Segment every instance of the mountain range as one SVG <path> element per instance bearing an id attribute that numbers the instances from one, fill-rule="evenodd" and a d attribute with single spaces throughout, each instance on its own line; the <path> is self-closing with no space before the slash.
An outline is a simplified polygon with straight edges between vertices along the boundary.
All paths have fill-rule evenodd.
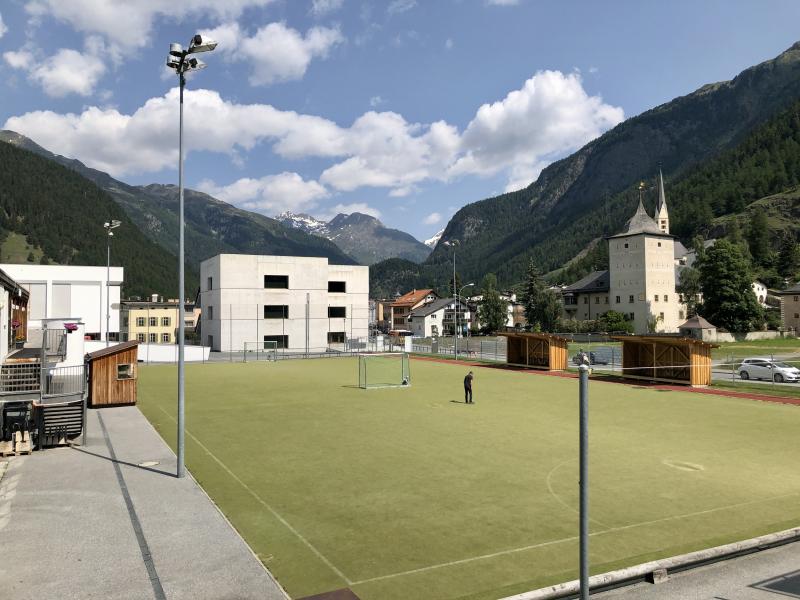
<path id="1" fill-rule="evenodd" d="M 713 219 L 745 209 L 741 202 L 715 202 L 715 192 L 704 187 L 701 178 L 714 172 L 713 162 L 734 152 L 771 119 L 777 119 L 800 98 L 800 44 L 796 44 L 776 58 L 747 69 L 732 80 L 711 84 L 629 119 L 589 143 L 571 155 L 546 167 L 534 183 L 523 189 L 466 205 L 451 218 L 440 239 L 455 243 L 459 273 L 464 280 L 478 279 L 488 272 L 496 273 L 500 285 L 510 286 L 522 280 L 527 263 L 532 258 L 544 273 L 558 268 L 586 250 L 593 241 L 618 231 L 634 211 L 638 198 L 637 185 L 642 181 L 651 182 L 645 199 L 651 213 L 655 200 L 654 178 L 661 167 L 664 172 L 673 233 L 686 243 L 697 233 L 707 233 Z M 370 284 L 374 294 L 392 294 L 397 280 L 413 287 L 444 287 L 451 276 L 452 249 L 440 243 L 420 266 L 395 260 L 373 267 Z M 800 174 L 783 165 L 784 175 L 767 180 L 759 191 L 763 196 L 784 191 Z M 719 195 L 737 193 L 718 176 Z M 692 192 L 702 190 L 700 197 Z"/>
<path id="2" fill-rule="evenodd" d="M 409 234 L 396 229 L 388 228 L 375 217 L 357 212 L 349 214 L 339 214 L 329 221 L 323 221 L 306 214 L 297 214 L 285 212 L 274 218 L 289 228 L 300 230 L 329 240 L 360 264 L 369 265 L 390 258 L 399 258 L 421 263 L 430 253 L 430 248 Z"/>

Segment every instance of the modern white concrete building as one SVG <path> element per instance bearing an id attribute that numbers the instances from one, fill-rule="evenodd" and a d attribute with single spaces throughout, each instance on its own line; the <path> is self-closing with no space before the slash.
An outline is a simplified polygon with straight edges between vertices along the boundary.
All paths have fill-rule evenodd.
<path id="1" fill-rule="evenodd" d="M 201 301 L 202 314 L 199 325 L 203 343 L 216 351 L 241 351 L 246 343 L 276 342 L 279 348 L 295 351 L 322 352 L 332 347 L 341 347 L 349 340 L 368 338 L 369 310 L 369 269 L 365 266 L 328 264 L 328 258 L 221 254 L 201 262 Z"/>
<path id="2" fill-rule="evenodd" d="M 24 264 L 1 264 L 0 268 L 16 281 L 30 293 L 28 308 L 28 326 L 32 329 L 40 329 L 42 318 L 76 317 L 81 319 L 85 327 L 85 335 L 100 340 L 106 340 L 106 293 L 110 296 L 110 318 L 108 330 L 112 341 L 119 338 L 120 322 L 119 316 L 121 287 L 124 277 L 124 267 L 110 267 L 110 281 L 107 280 L 107 270 L 105 266 L 44 265 Z"/>

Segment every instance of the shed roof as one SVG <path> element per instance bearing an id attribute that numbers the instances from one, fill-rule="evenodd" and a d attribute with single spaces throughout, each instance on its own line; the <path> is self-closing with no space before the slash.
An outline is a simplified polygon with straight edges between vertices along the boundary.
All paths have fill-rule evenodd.
<path id="1" fill-rule="evenodd" d="M 511 338 L 517 338 L 540 339 L 563 341 L 568 343 L 570 340 L 567 338 L 556 334 L 541 332 L 501 332 L 496 335 Z"/>
<path id="2" fill-rule="evenodd" d="M 681 329 L 716 329 L 716 326 L 713 325 L 700 315 L 697 315 L 687 320 L 677 328 Z"/>
<path id="3" fill-rule="evenodd" d="M 671 345 L 690 345 L 714 348 L 718 348 L 719 345 L 687 337 L 672 335 L 628 335 L 610 336 L 610 338 L 617 341 L 637 343 L 661 343 Z"/>
<path id="4" fill-rule="evenodd" d="M 85 356 L 91 361 L 103 357 L 123 352 L 135 347 L 140 343 L 136 340 L 121 343 L 89 353 Z"/>

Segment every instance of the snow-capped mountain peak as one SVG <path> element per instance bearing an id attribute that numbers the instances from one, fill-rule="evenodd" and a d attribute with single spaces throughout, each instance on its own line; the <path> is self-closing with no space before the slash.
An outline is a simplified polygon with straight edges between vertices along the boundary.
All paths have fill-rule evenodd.
<path id="1" fill-rule="evenodd" d="M 289 211 L 285 211 L 274 218 L 285 225 L 312 234 L 327 237 L 329 233 L 328 223 L 317 219 L 305 213 L 293 213 Z"/>
<path id="2" fill-rule="evenodd" d="M 430 248 L 434 249 L 444 233 L 445 229 L 443 228 L 432 237 L 424 241 L 423 243 Z"/>

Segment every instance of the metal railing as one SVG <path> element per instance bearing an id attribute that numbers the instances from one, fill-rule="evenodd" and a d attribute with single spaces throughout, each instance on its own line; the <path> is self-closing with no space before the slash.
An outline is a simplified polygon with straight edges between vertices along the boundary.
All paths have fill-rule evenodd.
<path id="1" fill-rule="evenodd" d="M 57 398 L 66 400 L 70 397 L 77 399 L 81 398 L 86 391 L 86 365 L 79 365 L 77 366 L 69 366 L 46 368 L 42 381 L 42 387 L 41 396 L 43 400 Z"/>

